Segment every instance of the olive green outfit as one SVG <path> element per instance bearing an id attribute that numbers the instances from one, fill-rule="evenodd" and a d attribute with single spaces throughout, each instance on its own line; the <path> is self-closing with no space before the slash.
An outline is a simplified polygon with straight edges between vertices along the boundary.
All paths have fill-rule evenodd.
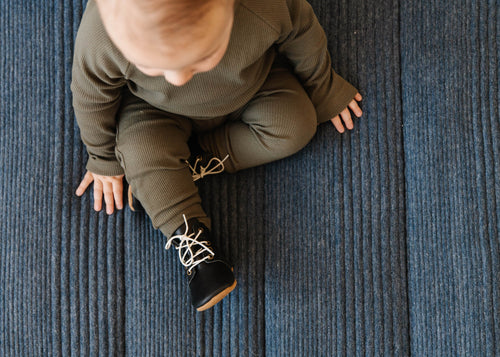
<path id="1" fill-rule="evenodd" d="M 236 2 L 233 28 L 228 48 L 221 62 L 211 71 L 197 74 L 186 84 L 180 87 L 173 86 L 162 77 L 148 77 L 127 61 L 110 40 L 103 27 L 95 1 L 89 0 L 76 39 L 72 82 L 73 104 L 82 139 L 89 154 L 87 169 L 93 173 L 112 176 L 124 173 L 135 195 L 143 205 L 153 224 L 169 237 L 183 222 L 183 213 L 189 218 L 197 218 L 209 226 L 209 220 L 201 206 L 201 201 L 186 161 L 190 155 L 187 142 L 193 131 L 198 132 L 201 148 L 220 158 L 229 157 L 224 163 L 227 172 L 234 172 L 289 156 L 304 147 L 314 135 L 318 124 L 327 121 L 340 113 L 354 97 L 357 90 L 334 72 L 326 46 L 326 37 L 309 4 L 304 0 L 242 0 Z"/>

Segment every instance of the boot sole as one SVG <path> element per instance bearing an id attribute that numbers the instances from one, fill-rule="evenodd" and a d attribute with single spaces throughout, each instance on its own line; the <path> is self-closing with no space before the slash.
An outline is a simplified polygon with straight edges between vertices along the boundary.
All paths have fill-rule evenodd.
<path id="1" fill-rule="evenodd" d="M 236 279 L 232 285 L 225 289 L 215 296 L 208 302 L 200 307 L 197 308 L 197 311 L 204 311 L 212 307 L 222 300 L 225 297 L 236 287 L 237 283 Z"/>
<path id="2" fill-rule="evenodd" d="M 133 205 L 133 197 L 132 192 L 130 187 L 129 185 L 128 192 L 128 204 L 130 209 L 134 212 L 136 212 L 136 210 Z"/>
<path id="3" fill-rule="evenodd" d="M 143 212 L 144 210 L 144 209 L 138 200 L 134 198 L 133 194 L 132 193 L 131 188 L 129 185 L 127 197 L 128 197 L 128 205 L 131 210 L 132 211 L 136 213 Z M 136 206 L 134 206 L 134 205 L 134 200 L 136 204 Z"/>

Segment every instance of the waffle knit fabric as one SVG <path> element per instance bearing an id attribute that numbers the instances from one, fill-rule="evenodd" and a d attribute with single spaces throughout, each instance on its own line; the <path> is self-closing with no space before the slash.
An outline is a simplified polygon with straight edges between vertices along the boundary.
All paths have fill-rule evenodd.
<path id="1" fill-rule="evenodd" d="M 170 84 L 162 77 L 149 77 L 142 73 L 122 55 L 106 34 L 96 3 L 92 1 L 87 5 L 76 40 L 73 70 L 73 102 L 83 141 L 89 153 L 87 169 L 93 173 L 110 176 L 125 173 L 134 194 L 141 202 L 156 228 L 160 229 L 168 236 L 182 224 L 182 215 L 203 220 L 210 227 L 209 219 L 202 209 L 201 200 L 196 187 L 190 180 L 186 161 L 190 155 L 187 143 L 191 128 L 190 118 L 210 120 L 239 113 L 238 121 L 222 122 L 220 127 L 202 135 L 201 145 L 204 149 L 223 158 L 229 154 L 227 166 L 229 172 L 264 164 L 293 154 L 304 147 L 315 134 L 317 123 L 324 122 L 340 113 L 353 98 L 357 90 L 333 71 L 326 43 L 326 37 L 310 5 L 303 0 L 272 2 L 235 2 L 234 23 L 228 48 L 220 64 L 211 71 L 197 74 L 191 81 L 181 87 Z M 276 69 L 275 62 L 283 62 L 287 60 L 296 76 L 303 81 L 304 88 L 290 75 Z M 129 94 L 141 99 L 135 101 Z"/>

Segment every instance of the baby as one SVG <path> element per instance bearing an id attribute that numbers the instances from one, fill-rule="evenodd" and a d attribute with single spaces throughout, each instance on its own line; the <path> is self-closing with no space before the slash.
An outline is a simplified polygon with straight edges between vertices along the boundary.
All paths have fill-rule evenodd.
<path id="1" fill-rule="evenodd" d="M 174 245 L 187 272 L 192 303 L 199 312 L 210 308 L 232 291 L 236 285 L 232 268 L 211 243 L 211 224 L 202 207 L 195 180 L 223 169 L 229 173 L 267 163 L 292 155 L 304 147 L 315 134 L 318 124 L 331 121 L 340 133 L 353 128 L 351 112 L 357 117 L 363 115 L 358 103 L 362 98 L 355 88 L 335 73 L 332 68 L 325 35 L 307 0 L 90 0 L 83 16 L 75 44 L 72 85 L 73 104 L 82 139 L 89 154 L 86 174 L 75 194 L 81 196 L 93 181 L 95 210 L 101 210 L 103 196 L 108 215 L 123 207 L 123 177 L 128 182 L 134 199 L 140 202 L 156 227 L 168 238 L 166 249 Z"/>

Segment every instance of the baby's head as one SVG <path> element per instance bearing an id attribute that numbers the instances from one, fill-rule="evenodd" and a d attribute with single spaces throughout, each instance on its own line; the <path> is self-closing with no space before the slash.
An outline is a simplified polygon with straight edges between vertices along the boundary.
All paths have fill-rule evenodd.
<path id="1" fill-rule="evenodd" d="M 172 84 L 180 86 L 188 82 L 194 74 L 211 70 L 220 62 L 227 48 L 230 38 L 234 14 L 234 0 L 98 0 L 97 2 L 104 25 L 111 39 L 129 61 L 145 74 L 151 76 L 164 76 L 166 80 Z"/>

